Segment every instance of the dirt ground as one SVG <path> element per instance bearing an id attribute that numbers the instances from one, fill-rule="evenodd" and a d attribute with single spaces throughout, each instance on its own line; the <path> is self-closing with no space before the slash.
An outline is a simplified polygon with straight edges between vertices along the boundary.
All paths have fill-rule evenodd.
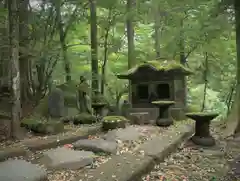
<path id="1" fill-rule="evenodd" d="M 215 124 L 211 127 L 211 131 L 217 142 L 216 146 L 209 148 L 205 148 L 198 146 L 194 145 L 191 141 L 186 142 L 179 148 L 177 152 L 173 154 L 169 157 L 163 162 L 155 166 L 154 170 L 153 170 L 142 178 L 143 181 L 160 181 L 164 180 L 169 181 L 216 181 L 239 181 L 240 171 L 240 164 L 236 164 L 236 158 L 240 159 L 240 138 L 228 137 L 224 137 L 225 134 L 224 131 L 219 124 Z"/>

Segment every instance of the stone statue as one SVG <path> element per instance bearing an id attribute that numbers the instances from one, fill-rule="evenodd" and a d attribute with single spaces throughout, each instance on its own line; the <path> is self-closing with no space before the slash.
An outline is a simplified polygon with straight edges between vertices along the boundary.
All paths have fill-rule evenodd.
<path id="1" fill-rule="evenodd" d="M 90 97 L 88 95 L 90 88 L 89 90 L 89 85 L 88 85 L 84 76 L 80 76 L 80 83 L 77 88 L 77 107 L 80 113 L 87 113 L 92 114 L 91 101 Z"/>

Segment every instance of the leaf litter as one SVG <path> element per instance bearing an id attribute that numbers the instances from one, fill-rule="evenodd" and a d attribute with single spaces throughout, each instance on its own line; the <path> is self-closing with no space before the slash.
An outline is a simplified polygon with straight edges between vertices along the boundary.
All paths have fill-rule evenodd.
<path id="1" fill-rule="evenodd" d="M 217 145 L 211 148 L 203 148 L 199 146 L 194 145 L 191 141 L 189 141 L 181 145 L 177 152 L 172 154 L 161 163 L 155 166 L 155 168 L 148 174 L 142 177 L 142 181 L 160 181 L 165 179 L 167 181 L 211 181 L 220 180 L 225 181 L 223 178 L 227 175 L 230 170 L 228 163 L 239 155 L 240 151 L 240 145 L 236 143 L 233 139 L 230 141 L 223 138 L 218 128 L 211 128 L 211 131 L 217 142 Z M 228 181 L 234 181 L 233 179 Z"/>

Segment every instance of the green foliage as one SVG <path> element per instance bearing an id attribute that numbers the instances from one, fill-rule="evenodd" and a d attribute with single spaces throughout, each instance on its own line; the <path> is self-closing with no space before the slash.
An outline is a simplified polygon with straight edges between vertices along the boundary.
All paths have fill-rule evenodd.
<path id="1" fill-rule="evenodd" d="M 227 107 L 225 103 L 221 101 L 220 92 L 218 92 L 208 88 L 206 92 L 205 109 L 205 110 L 210 111 L 217 112 L 221 113 L 222 116 L 225 116 L 227 112 Z M 199 112 L 201 110 L 203 99 L 204 89 L 204 85 L 202 84 L 194 88 L 192 88 L 189 90 L 189 94 L 190 98 L 189 100 L 190 104 L 189 111 Z"/>
<path id="2" fill-rule="evenodd" d="M 207 75 L 208 86 L 206 98 L 206 109 L 219 112 L 225 116 L 226 110 L 226 105 L 225 101 L 232 85 L 235 79 L 236 65 L 236 48 L 235 35 L 233 23 L 233 15 L 231 11 L 225 12 L 219 11 L 218 0 L 204 0 L 200 1 L 186 0 L 181 1 L 177 0 L 171 0 L 167 1 L 161 0 L 137 1 L 136 6 L 133 12 L 126 13 L 126 1 L 118 0 L 97 0 L 98 38 L 99 81 L 105 78 L 104 84 L 105 88 L 104 97 L 111 104 L 118 104 L 121 98 L 124 99 L 123 95 L 127 95 L 127 87 L 128 81 L 118 79 L 116 75 L 127 71 L 128 67 L 128 60 L 127 39 L 125 31 L 126 17 L 130 15 L 134 17 L 134 23 L 135 39 L 134 37 L 136 64 L 143 64 L 148 60 L 152 60 L 156 59 L 156 54 L 154 48 L 154 12 L 158 4 L 161 8 L 159 13 L 160 19 L 160 53 L 162 58 L 173 59 L 180 63 L 180 40 L 183 40 L 184 47 L 187 63 L 184 69 L 195 73 L 188 79 L 189 97 L 190 105 L 188 109 L 201 110 L 201 103 L 203 96 L 203 87 L 204 81 L 203 76 L 205 68 L 204 54 L 208 51 L 209 57 L 209 71 Z M 60 8 L 65 33 L 65 39 L 67 55 L 70 63 L 72 81 L 67 84 L 64 81 L 65 72 L 64 67 L 65 62 L 59 37 L 59 30 L 54 1 L 45 1 L 38 7 L 29 8 L 28 24 L 29 30 L 28 38 L 29 44 L 25 47 L 20 47 L 21 50 L 27 47 L 27 55 L 31 60 L 31 86 L 31 90 L 40 90 L 44 89 L 45 83 L 50 75 L 55 85 L 64 91 L 65 103 L 76 106 L 76 86 L 79 81 L 79 76 L 83 75 L 87 78 L 89 85 L 92 77 L 91 72 L 91 67 L 90 26 L 88 1 L 67 0 L 63 2 Z M 0 20 L 1 24 L 0 37 L 1 41 L 0 45 L 2 49 L 1 60 L 9 59 L 4 52 L 8 43 L 6 24 L 7 12 L 3 7 L 0 12 Z M 46 99 L 39 106 L 40 112 L 47 113 Z M 164 62 L 156 66 L 154 62 L 150 63 L 157 69 L 162 69 Z M 105 76 L 101 75 L 105 63 Z M 73 12 L 76 7 L 76 13 Z M 179 67 L 179 63 L 175 64 Z"/>
<path id="3" fill-rule="evenodd" d="M 108 103 L 104 96 L 100 94 L 96 94 L 98 95 L 93 95 L 92 100 L 92 106 L 93 104 L 96 105 L 107 105 Z"/>

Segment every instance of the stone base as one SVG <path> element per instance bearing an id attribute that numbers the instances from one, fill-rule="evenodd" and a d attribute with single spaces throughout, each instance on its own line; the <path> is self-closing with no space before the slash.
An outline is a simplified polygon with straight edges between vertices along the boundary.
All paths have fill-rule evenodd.
<path id="1" fill-rule="evenodd" d="M 167 127 L 173 124 L 173 120 L 170 118 L 164 118 L 162 119 L 157 119 L 156 122 L 157 126 L 166 127 Z"/>
<path id="2" fill-rule="evenodd" d="M 216 144 L 215 140 L 212 136 L 206 137 L 193 136 L 191 139 L 193 143 L 195 143 L 197 145 L 204 146 L 208 147 L 213 146 Z"/>

